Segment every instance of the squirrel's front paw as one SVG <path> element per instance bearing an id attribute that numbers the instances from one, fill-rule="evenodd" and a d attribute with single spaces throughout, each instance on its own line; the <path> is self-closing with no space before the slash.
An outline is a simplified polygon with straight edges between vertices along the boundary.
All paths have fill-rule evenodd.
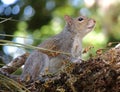
<path id="1" fill-rule="evenodd" d="M 83 59 L 82 61 L 81 57 L 77 57 L 79 58 L 72 58 L 71 62 L 72 61 L 74 63 L 82 63 Z"/>

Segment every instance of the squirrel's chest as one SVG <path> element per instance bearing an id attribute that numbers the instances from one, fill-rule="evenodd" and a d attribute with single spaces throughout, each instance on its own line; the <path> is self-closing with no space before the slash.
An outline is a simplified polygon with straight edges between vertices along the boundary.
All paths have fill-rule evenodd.
<path id="1" fill-rule="evenodd" d="M 77 57 L 81 56 L 82 50 L 82 39 L 80 37 L 76 36 L 75 37 L 72 45 L 71 52 L 71 53 L 73 57 Z"/>

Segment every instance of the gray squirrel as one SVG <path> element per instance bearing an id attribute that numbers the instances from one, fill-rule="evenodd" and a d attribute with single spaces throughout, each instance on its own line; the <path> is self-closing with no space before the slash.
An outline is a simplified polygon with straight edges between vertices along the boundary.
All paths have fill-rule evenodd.
<path id="1" fill-rule="evenodd" d="M 52 52 L 45 50 L 34 50 L 30 55 L 26 61 L 25 64 L 23 71 L 20 78 L 25 81 L 29 76 L 30 80 L 35 80 L 40 77 L 40 76 L 46 72 L 46 68 L 47 69 L 49 73 L 54 73 L 58 71 L 63 66 L 65 61 L 78 62 L 80 61 L 82 52 L 82 40 L 85 35 L 90 32 L 91 32 L 95 25 L 95 20 L 90 18 L 88 18 L 84 16 L 80 16 L 76 18 L 71 18 L 70 16 L 66 15 L 65 14 L 64 18 L 66 22 L 66 24 L 62 32 L 46 40 L 39 45 L 38 46 L 38 47 L 48 49 L 50 50 L 63 52 L 70 53 L 70 55 L 66 55 L 66 54 Z"/>

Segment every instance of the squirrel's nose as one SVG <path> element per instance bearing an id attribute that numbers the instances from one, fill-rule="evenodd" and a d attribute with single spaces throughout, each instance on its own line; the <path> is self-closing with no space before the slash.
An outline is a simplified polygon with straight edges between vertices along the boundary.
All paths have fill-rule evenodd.
<path id="1" fill-rule="evenodd" d="M 91 18 L 90 18 L 89 21 L 93 20 L 91 21 L 95 23 L 97 22 L 93 19 Z"/>
<path id="2" fill-rule="evenodd" d="M 97 23 L 95 22 L 97 21 L 93 20 L 94 23 Z"/>

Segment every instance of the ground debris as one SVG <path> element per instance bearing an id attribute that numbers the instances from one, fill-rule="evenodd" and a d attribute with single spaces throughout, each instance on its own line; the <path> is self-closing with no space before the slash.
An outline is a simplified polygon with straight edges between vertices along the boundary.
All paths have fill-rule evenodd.
<path id="1" fill-rule="evenodd" d="M 112 48 L 104 53 L 98 54 L 99 55 L 95 57 L 81 63 L 77 64 L 73 63 L 69 63 L 59 72 L 55 75 L 45 75 L 41 78 L 35 81 L 30 83 L 26 83 L 22 82 L 21 84 L 25 86 L 31 92 L 120 92 L 120 49 L 118 48 Z M 1 86 L 2 84 L 2 83 L 0 84 Z"/>
<path id="2" fill-rule="evenodd" d="M 72 64 L 71 71 L 72 72 L 69 72 L 63 71 L 58 74 L 60 75 L 57 75 L 51 78 L 49 78 L 43 82 L 43 80 L 38 80 L 35 82 L 31 84 L 34 85 L 35 85 L 36 91 L 34 92 L 49 92 L 47 91 L 54 92 L 120 92 L 120 79 L 118 74 L 115 68 L 108 64 L 104 62 L 103 63 L 103 59 L 99 58 L 95 59 L 91 59 L 87 61 L 80 64 Z"/>

